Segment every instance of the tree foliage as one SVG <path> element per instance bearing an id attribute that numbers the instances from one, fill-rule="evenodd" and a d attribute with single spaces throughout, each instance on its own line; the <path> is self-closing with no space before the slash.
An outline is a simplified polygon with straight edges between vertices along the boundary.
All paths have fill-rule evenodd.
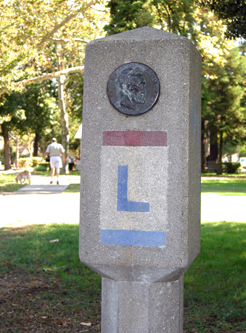
<path id="1" fill-rule="evenodd" d="M 55 136 L 55 130 L 57 130 L 56 122 L 59 111 L 56 100 L 52 95 L 50 89 L 50 82 L 45 82 L 41 84 L 34 84 L 27 86 L 21 95 L 22 101 L 22 108 L 24 109 L 26 118 L 23 124 L 26 132 L 30 132 L 35 135 L 34 146 L 34 150 L 33 155 L 38 156 L 39 147 L 39 143 L 40 139 L 49 133 L 51 136 Z"/>
<path id="2" fill-rule="evenodd" d="M 44 84 L 35 84 L 25 87 L 25 90 L 21 92 L 16 92 L 5 96 L 5 102 L 0 107 L 0 114 L 5 115 L 5 119 L 2 123 L 2 132 L 0 133 L 5 139 L 5 152 L 6 160 L 8 160 L 9 152 L 9 143 L 10 137 L 16 137 L 19 142 L 20 136 L 28 135 L 29 138 L 35 137 L 34 156 L 38 156 L 39 139 L 48 134 L 54 136 L 55 132 L 60 126 L 60 122 L 57 127 L 57 120 L 59 120 L 59 112 L 56 100 L 52 95 L 48 83 Z M 33 139 L 31 139 L 30 142 L 33 143 Z"/>
<path id="3" fill-rule="evenodd" d="M 241 55 L 234 47 L 233 42 L 226 39 L 226 35 L 235 36 L 245 36 L 244 24 L 245 18 L 245 5 L 244 1 L 221 0 L 217 1 L 203 0 L 127 0 L 109 0 L 110 21 L 105 29 L 109 35 L 147 25 L 185 36 L 193 41 L 203 57 L 202 82 L 202 116 L 204 128 L 203 132 L 215 140 L 214 145 L 218 147 L 218 142 L 227 142 L 236 143 L 246 138 L 242 124 L 245 118 L 245 97 L 243 92 L 245 88 L 245 83 L 238 73 L 244 73 L 244 66 L 243 55 L 245 50 L 241 48 Z M 48 1 L 34 0 L 5 0 L 0 5 L 0 16 L 1 20 L 0 33 L 1 48 L 0 61 L 0 105 L 5 105 L 6 91 L 14 91 L 28 84 L 58 77 L 53 81 L 57 97 L 58 85 L 63 82 L 66 92 L 62 99 L 66 104 L 65 115 L 69 120 L 71 133 L 76 131 L 77 116 L 82 110 L 83 68 L 84 51 L 87 41 L 102 36 L 102 31 L 107 19 L 103 7 L 99 7 L 98 3 L 106 5 L 107 1 L 73 0 L 54 0 Z M 7 125 L 10 116 L 14 123 L 14 118 L 0 108 L 0 122 Z M 67 122 L 63 130 L 65 137 L 69 134 Z"/>
<path id="4" fill-rule="evenodd" d="M 1 49 L 0 62 L 0 91 L 5 92 L 17 87 L 15 83 L 23 80 L 32 78 L 41 74 L 55 73 L 57 69 L 57 61 L 55 57 L 54 43 L 58 41 L 62 42 L 62 48 L 63 68 L 66 69 L 76 67 L 83 64 L 84 50 L 87 41 L 99 37 L 102 31 L 101 22 L 104 18 L 104 13 L 95 6 L 100 0 L 89 1 L 83 0 L 84 1 L 55 0 L 49 1 L 35 0 L 7 0 L 0 3 L 0 17 L 1 21 L 0 32 Z"/>
<path id="5" fill-rule="evenodd" d="M 0 17 L 1 21 L 0 32 L 1 49 L 0 58 L 0 104 L 4 104 L 5 97 L 4 93 L 23 89 L 25 85 L 57 77 L 57 81 L 59 89 L 59 105 L 61 113 L 62 135 L 62 143 L 67 152 L 69 144 L 69 128 L 67 111 L 65 107 L 66 99 L 63 88 L 67 80 L 65 76 L 67 73 L 83 72 L 84 51 L 86 43 L 90 40 L 97 38 L 102 35 L 102 28 L 106 19 L 105 12 L 99 5 L 106 1 L 100 0 L 94 0 L 90 1 L 82 0 L 53 0 L 49 1 L 37 0 L 6 0 L 0 3 Z"/>
<path id="6" fill-rule="evenodd" d="M 216 133 L 219 146 L 219 164 L 218 173 L 222 172 L 221 168 L 222 152 L 224 143 L 230 143 L 236 146 L 238 144 L 246 140 L 246 117 L 245 94 L 245 90 L 246 82 L 245 78 L 246 72 L 246 61 L 245 57 L 239 54 L 239 49 L 234 47 L 225 57 L 225 62 L 222 66 L 215 63 L 213 69 L 213 74 L 208 78 L 207 82 L 209 94 L 209 98 L 207 105 L 205 117 L 207 123 L 206 126 L 206 130 L 210 133 Z"/>
<path id="7" fill-rule="evenodd" d="M 0 106 L 1 123 L 0 130 L 1 130 L 0 135 L 2 135 L 4 139 L 4 148 L 5 168 L 6 170 L 10 169 L 11 165 L 10 152 L 10 148 L 9 135 L 10 131 L 22 131 L 23 127 L 22 126 L 23 122 L 26 118 L 25 117 L 25 113 L 20 104 L 20 93 L 16 92 L 10 95 L 6 95 L 4 101 Z"/>
<path id="8" fill-rule="evenodd" d="M 194 0 L 181 0 L 177 1 L 169 0 L 151 0 L 152 9 L 156 18 L 156 24 L 159 24 L 162 30 L 165 30 L 174 33 L 189 37 L 193 36 L 194 30 L 193 26 L 194 24 L 194 13 L 195 9 Z"/>
<path id="9" fill-rule="evenodd" d="M 181 0 L 177 1 L 169 0 L 131 0 L 127 1 L 121 0 L 110 0 L 107 6 L 110 8 L 110 23 L 105 28 L 108 34 L 112 34 L 144 26 L 153 26 L 174 33 L 180 34 L 185 36 L 192 35 L 194 31 L 193 27 L 194 19 L 193 14 L 195 9 L 194 0 Z"/>
<path id="10" fill-rule="evenodd" d="M 214 11 L 211 11 L 208 5 L 209 1 L 205 1 L 208 7 L 198 5 L 199 1 L 191 0 L 165 0 L 133 1 L 125 3 L 120 0 L 109 1 L 111 17 L 110 25 L 107 28 L 109 33 L 114 33 L 132 29 L 136 27 L 141 12 L 148 10 L 153 20 L 146 21 L 145 25 L 151 25 L 160 29 L 185 36 L 192 40 L 201 54 L 203 59 L 202 68 L 202 135 L 210 138 L 210 158 L 216 162 L 220 150 L 220 154 L 219 158 L 221 161 L 222 150 L 223 144 L 228 142 L 235 144 L 246 139 L 244 130 L 246 116 L 245 93 L 244 95 L 245 85 L 244 75 L 245 71 L 245 60 L 239 50 L 234 48 L 234 42 L 226 39 L 227 29 L 226 22 L 218 18 L 214 10 L 219 8 L 224 11 L 225 7 L 217 7 L 223 3 L 232 6 L 235 13 L 235 3 L 239 4 L 239 2 L 225 1 L 212 2 Z M 129 11 L 129 8 L 133 8 L 138 4 L 137 11 Z M 244 9 L 244 4 L 239 8 Z"/>
<path id="11" fill-rule="evenodd" d="M 105 26 L 105 29 L 109 35 L 122 32 L 123 31 L 131 30 L 137 28 L 148 25 L 152 26 L 154 18 L 151 14 L 149 8 L 147 0 L 130 0 L 126 1 L 122 0 L 110 0 L 107 5 L 110 10 L 110 20 L 109 24 Z"/>
<path id="12" fill-rule="evenodd" d="M 219 18 L 225 20 L 228 27 L 227 36 L 235 38 L 240 37 L 246 38 L 246 2 L 243 0 L 201 0 L 200 3 L 204 6 L 215 12 Z"/>

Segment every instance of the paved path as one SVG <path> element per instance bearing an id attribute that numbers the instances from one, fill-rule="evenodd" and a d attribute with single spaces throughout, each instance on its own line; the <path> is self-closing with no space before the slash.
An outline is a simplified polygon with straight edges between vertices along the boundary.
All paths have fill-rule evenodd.
<path id="1" fill-rule="evenodd" d="M 53 184 L 49 184 L 50 180 L 50 177 L 32 175 L 32 180 L 31 184 L 24 187 L 15 192 L 16 193 L 31 194 L 47 194 L 63 192 L 69 184 L 69 183 L 64 176 L 64 178 L 61 176 L 60 184 L 58 186 L 56 183 L 56 178 L 53 179 L 55 180 Z"/>
<path id="2" fill-rule="evenodd" d="M 5 195 L 0 195 L 0 227 L 8 226 L 9 227 L 16 227 L 29 224 L 64 223 L 79 223 L 80 201 L 80 193 L 63 193 L 63 191 L 68 185 L 67 178 L 61 179 L 60 185 L 49 185 L 50 177 L 32 176 L 32 184 L 25 187 L 13 193 L 8 193 Z M 246 222 L 246 215 L 245 211 L 246 203 L 246 196 L 223 196 L 216 194 L 203 193 L 201 201 L 201 218 L 202 222 L 216 222 L 225 221 Z"/>
<path id="3" fill-rule="evenodd" d="M 233 222 L 231 221 L 238 222 L 246 222 L 246 213 L 245 209 L 246 205 L 246 196 L 231 196 L 221 195 L 214 193 L 202 193 L 201 200 L 201 222 L 215 222 L 226 221 Z"/>
<path id="4" fill-rule="evenodd" d="M 6 193 L 0 196 L 0 227 L 19 227 L 24 225 L 35 224 L 60 223 L 71 223 L 75 224 L 79 222 L 80 193 L 65 193 L 61 192 L 70 184 L 66 180 L 67 177 L 61 178 L 60 185 L 49 185 L 50 177 L 32 176 L 32 184 L 25 187 L 13 193 Z"/>

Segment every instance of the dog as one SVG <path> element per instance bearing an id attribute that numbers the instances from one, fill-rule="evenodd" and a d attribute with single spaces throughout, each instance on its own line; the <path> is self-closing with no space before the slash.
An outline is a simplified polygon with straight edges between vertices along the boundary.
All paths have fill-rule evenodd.
<path id="1" fill-rule="evenodd" d="M 21 185 L 26 179 L 30 182 L 28 183 L 31 184 L 31 173 L 29 171 L 25 170 L 25 171 L 20 172 L 17 174 L 15 179 L 17 184 L 20 182 Z"/>

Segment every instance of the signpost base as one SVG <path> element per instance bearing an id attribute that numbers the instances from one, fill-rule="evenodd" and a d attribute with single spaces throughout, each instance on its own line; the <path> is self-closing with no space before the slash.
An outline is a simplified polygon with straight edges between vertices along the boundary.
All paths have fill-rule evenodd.
<path id="1" fill-rule="evenodd" d="M 179 280 L 175 281 L 165 282 L 151 283 L 127 281 L 116 281 L 106 278 L 102 278 L 102 324 L 101 333 L 108 333 L 176 333 L 183 332 L 183 275 Z"/>

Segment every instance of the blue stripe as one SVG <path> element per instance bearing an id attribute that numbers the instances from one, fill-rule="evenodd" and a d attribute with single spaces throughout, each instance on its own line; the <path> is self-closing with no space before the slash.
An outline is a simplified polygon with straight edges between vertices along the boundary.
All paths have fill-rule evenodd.
<path id="1" fill-rule="evenodd" d="M 166 233 L 165 232 L 153 231 L 147 231 L 125 230 L 116 230 L 102 229 L 101 232 L 101 243 L 103 244 L 114 245 L 119 245 L 142 246 L 165 246 L 165 237 Z"/>
<path id="2" fill-rule="evenodd" d="M 147 202 L 140 202 L 128 201 L 127 197 L 127 193 L 128 173 L 128 166 L 126 165 L 121 165 L 119 166 L 118 167 L 118 180 L 117 201 L 117 210 L 120 211 L 144 212 L 149 212 L 150 208 L 149 207 L 149 203 Z"/>

